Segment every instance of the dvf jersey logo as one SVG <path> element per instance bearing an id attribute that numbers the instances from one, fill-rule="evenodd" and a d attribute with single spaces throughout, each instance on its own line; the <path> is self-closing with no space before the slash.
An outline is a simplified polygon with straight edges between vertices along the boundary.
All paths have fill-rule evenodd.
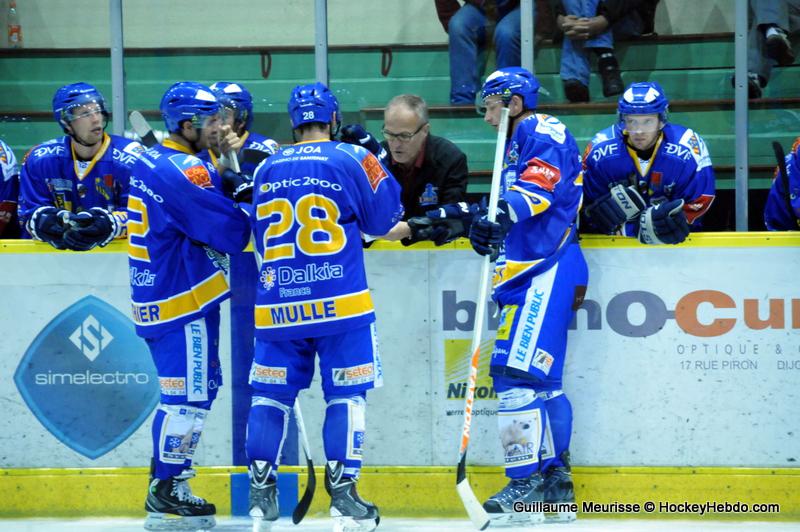
<path id="1" fill-rule="evenodd" d="M 87 296 L 66 309 L 52 320 L 36 337 L 24 355 L 14 375 L 16 386 L 30 409 L 45 428 L 68 447 L 91 459 L 96 459 L 121 444 L 144 422 L 159 400 L 158 380 L 146 344 L 135 335 L 133 323 L 124 315 L 107 303 L 93 296 Z"/>

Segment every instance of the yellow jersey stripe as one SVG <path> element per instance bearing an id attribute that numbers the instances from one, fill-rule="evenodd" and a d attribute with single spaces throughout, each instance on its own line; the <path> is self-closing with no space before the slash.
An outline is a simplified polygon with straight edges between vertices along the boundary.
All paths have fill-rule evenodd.
<path id="1" fill-rule="evenodd" d="M 257 305 L 255 309 L 255 326 L 259 329 L 270 329 L 331 322 L 367 314 L 373 311 L 373 305 L 369 289 L 359 292 L 326 298 L 271 305 Z"/>
<path id="2" fill-rule="evenodd" d="M 218 271 L 197 285 L 193 286 L 189 291 L 178 294 L 165 300 L 132 304 L 134 321 L 141 325 L 160 324 L 182 318 L 196 312 L 207 304 L 228 292 L 229 288 L 224 272 Z"/>

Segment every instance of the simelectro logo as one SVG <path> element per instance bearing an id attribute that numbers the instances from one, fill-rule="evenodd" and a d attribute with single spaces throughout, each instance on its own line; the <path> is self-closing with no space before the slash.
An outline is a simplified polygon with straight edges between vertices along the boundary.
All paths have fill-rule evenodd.
<path id="1" fill-rule="evenodd" d="M 46 429 L 68 447 L 91 459 L 96 459 L 121 444 L 144 422 L 159 400 L 158 380 L 146 344 L 136 336 L 131 320 L 109 304 L 93 296 L 87 296 L 61 312 L 39 333 L 25 353 L 14 375 L 15 384 L 29 408 Z"/>

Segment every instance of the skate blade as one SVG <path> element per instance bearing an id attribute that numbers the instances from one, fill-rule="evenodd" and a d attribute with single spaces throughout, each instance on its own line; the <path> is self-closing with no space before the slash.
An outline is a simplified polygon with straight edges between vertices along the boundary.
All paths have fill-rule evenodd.
<path id="1" fill-rule="evenodd" d="M 540 524 L 546 521 L 543 513 L 539 512 L 526 513 L 510 512 L 508 513 L 489 513 L 490 523 L 490 528 L 498 528 L 524 526 Z"/>
<path id="2" fill-rule="evenodd" d="M 275 521 L 270 521 L 264 520 L 260 518 L 254 517 L 252 525 L 252 532 L 270 532 Z"/>
<path id="3" fill-rule="evenodd" d="M 545 513 L 545 523 L 567 523 L 575 521 L 577 517 L 576 512 L 558 512 L 554 513 Z"/>
<path id="4" fill-rule="evenodd" d="M 334 525 L 333 526 L 333 532 L 370 532 L 376 529 L 378 525 L 379 519 L 361 519 L 357 520 L 350 516 L 333 516 Z"/>
<path id="5" fill-rule="evenodd" d="M 144 525 L 145 530 L 161 530 L 184 531 L 193 531 L 208 530 L 216 526 L 216 522 L 214 516 L 180 516 L 172 514 L 156 513 L 151 512 L 146 519 Z"/>

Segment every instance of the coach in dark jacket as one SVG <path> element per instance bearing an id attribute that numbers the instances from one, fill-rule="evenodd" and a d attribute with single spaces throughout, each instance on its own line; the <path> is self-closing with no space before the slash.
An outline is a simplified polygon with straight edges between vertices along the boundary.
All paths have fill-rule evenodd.
<path id="1" fill-rule="evenodd" d="M 468 169 L 466 155 L 454 144 L 447 139 L 429 134 L 430 128 L 427 105 L 420 96 L 404 94 L 394 97 L 387 105 L 384 112 L 384 125 L 382 131 L 385 138 L 383 145 L 389 152 L 387 166 L 402 187 L 401 199 L 405 209 L 405 219 L 416 216 L 424 216 L 426 211 L 442 205 L 466 200 L 466 193 Z"/>

